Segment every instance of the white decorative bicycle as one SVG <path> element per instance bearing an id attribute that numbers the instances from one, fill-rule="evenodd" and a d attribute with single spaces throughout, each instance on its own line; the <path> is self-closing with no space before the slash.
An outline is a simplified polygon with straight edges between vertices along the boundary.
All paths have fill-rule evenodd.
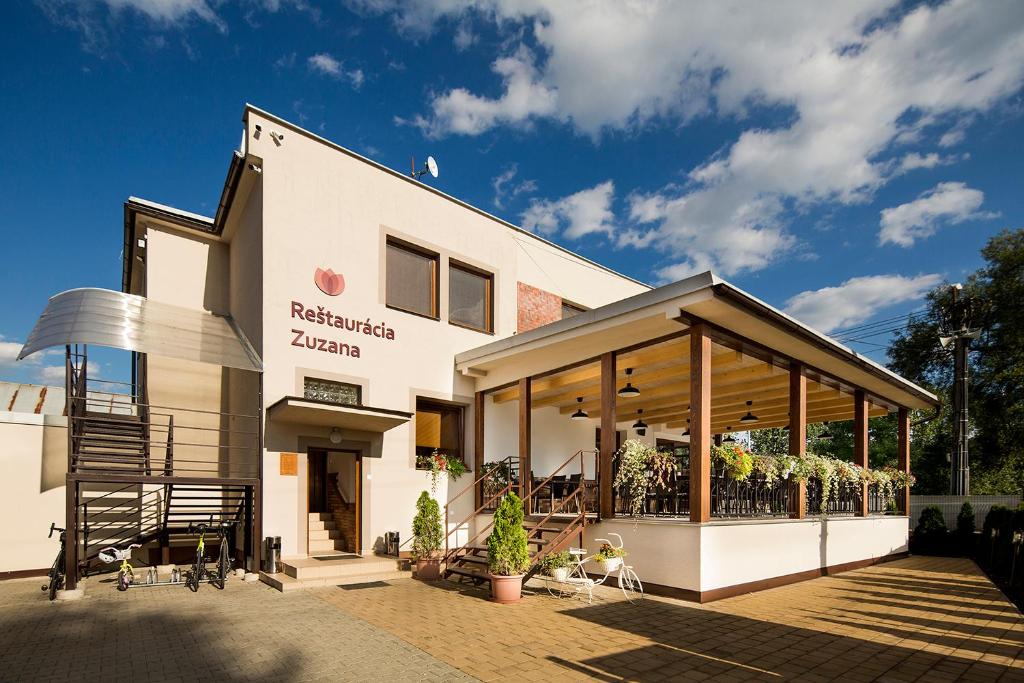
<path id="1" fill-rule="evenodd" d="M 617 578 L 619 587 L 628 602 L 635 602 L 643 598 L 643 586 L 633 567 L 624 563 L 621 555 L 607 559 L 599 554 L 589 556 L 584 548 L 570 548 L 569 552 L 575 560 L 575 565 L 570 568 L 564 581 L 551 576 L 545 577 L 548 591 L 554 597 L 562 598 L 586 595 L 588 603 L 592 603 L 594 586 L 604 584 L 614 570 L 618 570 Z M 587 575 L 584 564 L 596 561 L 605 573 L 601 579 L 594 579 Z M 617 539 L 617 545 L 608 539 L 599 538 L 595 540 L 616 551 L 623 551 L 623 542 L 620 534 L 608 533 Z"/>

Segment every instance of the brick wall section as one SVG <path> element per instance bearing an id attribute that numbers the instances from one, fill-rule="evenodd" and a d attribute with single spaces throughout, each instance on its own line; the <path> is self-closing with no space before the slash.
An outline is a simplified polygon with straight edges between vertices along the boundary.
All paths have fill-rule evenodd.
<path id="1" fill-rule="evenodd" d="M 359 552 L 355 545 L 356 536 L 355 529 L 355 505 L 343 501 L 338 491 L 337 473 L 329 473 L 328 504 L 333 518 L 339 531 L 341 531 L 343 538 L 342 543 L 343 549 L 349 552 Z"/>
<path id="2" fill-rule="evenodd" d="M 517 332 L 522 333 L 552 322 L 562 320 L 562 297 L 540 289 L 518 281 L 517 299 L 518 303 Z"/>

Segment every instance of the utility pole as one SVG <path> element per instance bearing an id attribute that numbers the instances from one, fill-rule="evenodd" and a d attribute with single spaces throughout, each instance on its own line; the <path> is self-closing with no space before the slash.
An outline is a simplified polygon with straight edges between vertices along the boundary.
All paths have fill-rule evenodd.
<path id="1" fill-rule="evenodd" d="M 971 340 L 980 337 L 981 328 L 971 328 L 974 307 L 974 299 L 967 297 L 961 298 L 962 285 L 958 283 L 951 286 L 951 294 L 952 302 L 948 310 L 944 328 L 940 333 L 940 345 L 946 349 L 952 342 L 954 357 L 953 436 L 953 443 L 950 461 L 950 494 L 958 496 L 970 496 L 970 474 L 968 445 L 969 431 L 968 386 L 969 373 L 968 356 Z"/>

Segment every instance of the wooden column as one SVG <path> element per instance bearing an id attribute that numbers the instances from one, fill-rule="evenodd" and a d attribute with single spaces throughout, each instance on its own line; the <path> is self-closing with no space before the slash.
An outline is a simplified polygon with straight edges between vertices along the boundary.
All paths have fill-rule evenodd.
<path id="1" fill-rule="evenodd" d="M 519 460 L 520 494 L 524 501 L 528 501 L 532 484 L 531 442 L 532 430 L 532 398 L 531 394 L 532 384 L 531 378 L 527 377 L 519 380 L 518 386 L 519 394 Z M 529 504 L 525 512 L 530 513 Z"/>
<path id="2" fill-rule="evenodd" d="M 482 475 L 485 460 L 484 447 L 484 420 L 486 395 L 479 390 L 474 397 L 474 440 L 473 477 L 478 480 Z M 474 493 L 475 504 L 473 509 L 479 509 L 483 503 L 483 482 L 479 482 Z"/>
<path id="3" fill-rule="evenodd" d="M 789 455 L 802 456 L 806 453 L 807 395 L 807 381 L 804 372 L 804 367 L 801 363 L 793 362 L 790 367 L 789 396 Z M 796 519 L 803 519 L 806 514 L 806 482 L 802 480 L 794 480 L 791 487 L 790 512 L 790 517 Z"/>
<path id="4" fill-rule="evenodd" d="M 77 527 L 78 517 L 78 482 L 69 473 L 66 478 L 66 502 L 65 539 L 64 543 L 65 551 L 65 580 L 64 589 L 73 590 L 77 587 L 78 573 L 78 531 Z"/>
<path id="5" fill-rule="evenodd" d="M 606 352 L 601 357 L 601 376 L 600 383 L 601 405 L 598 477 L 599 495 L 599 514 L 602 519 L 610 519 L 614 517 L 613 490 L 613 457 L 616 450 L 616 394 L 617 390 L 616 357 L 614 352 Z"/>
<path id="6" fill-rule="evenodd" d="M 868 467 L 869 438 L 868 429 L 869 406 L 864 390 L 855 389 L 854 406 L 855 411 L 854 422 L 854 464 L 864 468 Z M 856 516 L 868 517 L 868 484 L 862 484 L 860 508 L 856 511 Z"/>
<path id="7" fill-rule="evenodd" d="M 691 411 L 690 438 L 690 490 L 689 501 L 691 522 L 700 523 L 710 521 L 711 495 L 710 486 L 711 466 L 710 449 L 712 436 L 711 430 L 711 339 L 707 336 L 704 324 L 696 324 L 690 327 L 690 407 Z"/>
<path id="8" fill-rule="evenodd" d="M 903 472 L 910 473 L 910 417 L 908 408 L 900 407 L 898 411 L 898 441 L 897 456 L 898 460 L 897 469 Z M 897 505 L 901 514 L 910 515 L 910 487 L 905 487 L 901 492 L 897 493 Z"/>

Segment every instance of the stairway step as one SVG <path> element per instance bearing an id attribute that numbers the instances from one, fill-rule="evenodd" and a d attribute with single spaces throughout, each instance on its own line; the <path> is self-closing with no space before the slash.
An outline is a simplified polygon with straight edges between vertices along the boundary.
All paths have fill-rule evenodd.
<path id="1" fill-rule="evenodd" d="M 472 565 L 487 565 L 489 562 L 488 558 L 475 555 L 461 555 L 455 560 L 456 566 L 462 565 L 464 563 Z"/>
<path id="2" fill-rule="evenodd" d="M 458 567 L 448 567 L 444 572 L 445 579 L 450 575 L 456 575 L 472 579 L 475 581 L 480 582 L 489 581 L 489 575 L 469 569 L 466 569 Z"/>

